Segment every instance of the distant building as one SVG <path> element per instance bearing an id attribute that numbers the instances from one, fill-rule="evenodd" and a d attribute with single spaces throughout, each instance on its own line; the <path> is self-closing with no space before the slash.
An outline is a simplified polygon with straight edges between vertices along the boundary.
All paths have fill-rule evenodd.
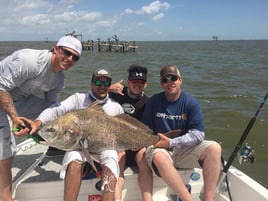
<path id="1" fill-rule="evenodd" d="M 212 36 L 212 40 L 218 40 L 218 36 Z"/>

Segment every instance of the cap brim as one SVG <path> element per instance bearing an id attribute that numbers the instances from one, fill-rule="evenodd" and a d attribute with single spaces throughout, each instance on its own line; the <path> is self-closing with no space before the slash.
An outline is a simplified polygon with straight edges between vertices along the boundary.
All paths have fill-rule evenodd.
<path id="1" fill-rule="evenodd" d="M 144 78 L 140 78 L 142 77 L 136 78 L 132 77 L 132 78 L 127 79 L 130 80 L 141 80 L 148 81 Z"/>
<path id="2" fill-rule="evenodd" d="M 94 80 L 95 79 L 102 77 L 112 80 L 112 78 L 104 75 L 98 75 L 100 76 L 95 76 Z"/>
<path id="3" fill-rule="evenodd" d="M 170 75 L 179 76 L 177 73 L 167 73 L 165 74 L 164 74 L 160 77 L 163 78 Z"/>

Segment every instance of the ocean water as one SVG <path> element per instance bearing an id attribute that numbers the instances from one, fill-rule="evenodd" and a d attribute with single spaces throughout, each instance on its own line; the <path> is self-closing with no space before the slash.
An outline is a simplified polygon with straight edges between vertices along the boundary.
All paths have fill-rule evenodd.
<path id="1" fill-rule="evenodd" d="M 110 71 L 114 82 L 127 79 L 127 69 L 130 64 L 137 64 L 145 66 L 149 69 L 148 84 L 146 92 L 149 96 L 162 90 L 160 84 L 159 71 L 162 66 L 166 64 L 176 64 L 180 69 L 183 79 L 183 90 L 189 92 L 199 99 L 202 109 L 206 127 L 206 138 L 215 140 L 221 143 L 223 151 L 223 156 L 226 161 L 234 149 L 250 120 L 254 115 L 268 90 L 268 40 L 243 40 L 239 41 L 181 41 L 147 42 L 139 41 L 135 44 L 139 46 L 135 53 L 101 52 L 97 52 L 97 48 L 92 51 L 84 51 L 81 58 L 73 68 L 66 72 L 66 87 L 61 97 L 63 99 L 75 92 L 84 92 L 88 91 L 90 79 L 93 71 L 97 68 L 104 68 Z M 254 149 L 256 160 L 254 164 L 248 163 L 239 164 L 237 160 L 233 161 L 233 165 L 244 172 L 263 185 L 268 189 L 268 176 L 266 173 L 268 165 L 268 103 L 266 103 L 261 110 L 254 125 L 245 141 L 249 145 Z M 51 49 L 55 42 L 0 42 L 0 59 L 12 52 L 22 48 Z"/>

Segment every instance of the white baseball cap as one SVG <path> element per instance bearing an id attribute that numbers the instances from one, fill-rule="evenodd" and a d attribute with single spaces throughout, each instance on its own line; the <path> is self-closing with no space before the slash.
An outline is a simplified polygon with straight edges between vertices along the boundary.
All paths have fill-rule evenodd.
<path id="1" fill-rule="evenodd" d="M 80 55 L 81 55 L 82 51 L 82 45 L 80 41 L 76 38 L 72 36 L 63 36 L 63 37 L 59 39 L 56 45 L 58 46 L 62 46 L 70 48 L 74 50 Z"/>

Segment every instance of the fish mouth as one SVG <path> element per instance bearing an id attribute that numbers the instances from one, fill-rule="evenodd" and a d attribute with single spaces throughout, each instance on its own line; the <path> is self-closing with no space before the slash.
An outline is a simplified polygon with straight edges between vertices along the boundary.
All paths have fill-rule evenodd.
<path id="1" fill-rule="evenodd" d="M 41 137 L 42 141 L 44 141 L 49 144 L 55 144 L 52 142 L 55 142 L 56 136 L 49 133 L 45 133 L 45 134 L 41 132 L 37 132 L 37 135 Z"/>

